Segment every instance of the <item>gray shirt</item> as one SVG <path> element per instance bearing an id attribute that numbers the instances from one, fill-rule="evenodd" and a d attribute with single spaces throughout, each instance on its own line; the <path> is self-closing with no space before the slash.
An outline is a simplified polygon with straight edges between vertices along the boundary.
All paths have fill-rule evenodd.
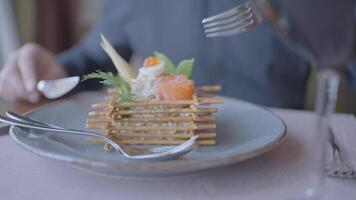
<path id="1" fill-rule="evenodd" d="M 134 53 L 141 59 L 153 54 L 155 50 L 165 53 L 176 63 L 183 59 L 195 58 L 196 62 L 193 74 L 193 78 L 197 85 L 206 84 L 220 84 L 224 88 L 221 94 L 269 106 L 283 107 L 301 109 L 304 105 L 306 87 L 310 69 L 308 63 L 291 51 L 287 44 L 280 40 L 270 24 L 264 23 L 245 33 L 225 38 L 205 38 L 200 20 L 208 16 L 212 16 L 235 6 L 242 1 L 232 0 L 181 0 L 177 1 L 171 0 L 113 0 L 104 2 L 102 15 L 92 30 L 81 42 L 59 56 L 60 60 L 70 74 L 82 75 L 93 71 L 99 68 L 106 71 L 114 71 L 115 69 L 109 58 L 99 46 L 100 39 L 99 34 L 103 33 L 125 59 L 129 60 Z M 99 83 L 89 82 L 85 83 L 87 88 L 95 88 Z"/>

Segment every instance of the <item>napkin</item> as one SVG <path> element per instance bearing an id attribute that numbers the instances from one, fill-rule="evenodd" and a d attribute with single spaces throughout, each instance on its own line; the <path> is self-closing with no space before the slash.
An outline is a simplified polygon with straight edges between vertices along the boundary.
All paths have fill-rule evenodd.
<path id="1" fill-rule="evenodd" d="M 335 114 L 331 119 L 331 128 L 334 134 L 335 139 L 340 149 L 342 158 L 355 170 L 356 170 L 356 119 L 354 115 L 348 114 Z"/>

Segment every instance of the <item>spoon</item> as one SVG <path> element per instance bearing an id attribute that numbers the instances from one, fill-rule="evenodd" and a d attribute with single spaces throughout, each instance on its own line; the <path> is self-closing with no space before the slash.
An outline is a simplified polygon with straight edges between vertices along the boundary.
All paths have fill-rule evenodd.
<path id="1" fill-rule="evenodd" d="M 38 90 L 41 91 L 44 96 L 49 99 L 55 99 L 60 97 L 66 94 L 76 87 L 80 80 L 79 76 L 71 76 L 73 77 L 68 77 L 59 79 L 49 80 L 42 80 L 38 82 L 37 87 Z"/>
<path id="2" fill-rule="evenodd" d="M 194 136 L 187 141 L 177 146 L 173 147 L 162 147 L 147 149 L 140 149 L 129 146 L 127 146 L 112 140 L 108 137 L 91 132 L 75 130 L 65 129 L 61 127 L 54 125 L 46 123 L 39 122 L 29 118 L 23 116 L 13 112 L 7 112 L 7 117 L 0 115 L 0 121 L 13 125 L 37 130 L 55 132 L 59 133 L 76 134 L 86 136 L 92 136 L 97 137 L 104 140 L 108 143 L 117 151 L 121 153 L 125 158 L 137 160 L 169 160 L 176 159 L 190 152 L 193 148 L 198 137 L 199 136 Z"/>

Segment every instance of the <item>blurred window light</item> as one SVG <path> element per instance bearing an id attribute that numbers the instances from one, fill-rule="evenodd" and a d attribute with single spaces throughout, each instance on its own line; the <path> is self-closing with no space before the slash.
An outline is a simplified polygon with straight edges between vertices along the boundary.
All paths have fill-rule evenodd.
<path id="1" fill-rule="evenodd" d="M 18 35 L 18 31 L 16 25 L 16 21 L 13 6 L 13 2 L 10 0 L 0 0 L 0 54 L 0 62 L 6 60 L 13 51 L 19 47 L 20 43 L 20 41 Z"/>

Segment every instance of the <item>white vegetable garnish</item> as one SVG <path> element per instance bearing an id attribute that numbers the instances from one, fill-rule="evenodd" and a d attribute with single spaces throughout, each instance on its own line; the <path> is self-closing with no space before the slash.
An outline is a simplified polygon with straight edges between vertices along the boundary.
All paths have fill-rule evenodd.
<path id="1" fill-rule="evenodd" d="M 161 75 L 165 72 L 165 65 L 164 61 L 161 61 L 160 59 L 159 64 L 153 66 L 147 67 L 144 66 L 139 69 L 139 71 L 138 78 L 145 77 L 157 77 Z"/>
<path id="2" fill-rule="evenodd" d="M 101 38 L 102 40 L 101 45 L 104 50 L 109 56 L 114 64 L 116 68 L 122 77 L 128 82 L 132 79 L 136 78 L 137 76 L 137 71 L 126 62 L 115 50 L 105 37 L 101 34 Z"/>

